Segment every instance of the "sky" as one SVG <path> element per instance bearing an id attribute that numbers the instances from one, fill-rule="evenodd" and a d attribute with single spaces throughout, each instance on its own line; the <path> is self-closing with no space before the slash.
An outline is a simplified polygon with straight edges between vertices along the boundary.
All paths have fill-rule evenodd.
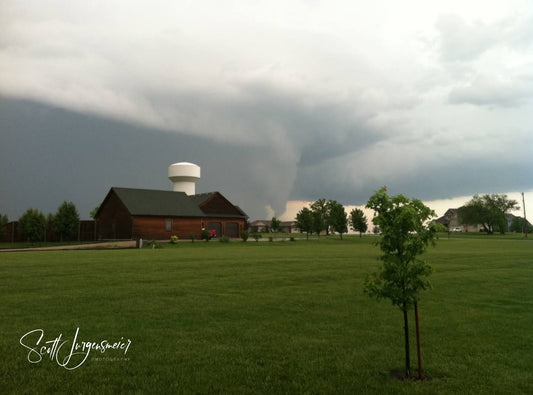
<path id="1" fill-rule="evenodd" d="M 384 1 L 287 0 L 254 1 L 47 1 L 0 1 L 0 213 L 14 220 L 30 207 L 53 213 L 65 199 L 75 202 L 84 220 L 112 186 L 171 190 L 166 167 L 184 161 L 196 163 L 203 169 L 197 192 L 219 191 L 248 214 L 251 220 L 278 216 L 288 220 L 296 208 L 320 198 L 336 200 L 347 206 L 363 206 L 374 191 L 385 185 L 390 193 L 423 199 L 442 216 L 446 208 L 462 205 L 474 194 L 505 193 L 522 205 L 520 192 L 525 192 L 527 207 L 533 207 L 533 9 L 532 1 Z"/>

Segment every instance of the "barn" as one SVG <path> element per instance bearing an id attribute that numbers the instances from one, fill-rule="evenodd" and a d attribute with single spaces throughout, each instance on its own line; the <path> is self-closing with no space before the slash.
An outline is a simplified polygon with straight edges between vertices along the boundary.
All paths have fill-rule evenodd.
<path id="1" fill-rule="evenodd" d="M 107 194 L 100 206 L 95 216 L 98 239 L 146 239 L 161 240 L 176 236 L 189 239 L 193 234 L 195 238 L 200 238 L 202 229 L 213 231 L 218 236 L 239 237 L 247 222 L 247 215 L 238 207 L 234 205 L 219 192 L 195 194 L 195 183 L 200 177 L 200 168 L 196 165 L 186 162 L 180 162 L 170 166 L 168 170 L 169 178 L 174 184 L 173 191 L 142 189 L 112 187 Z"/>
<path id="2" fill-rule="evenodd" d="M 190 238 L 192 233 L 196 238 L 200 238 L 202 229 L 213 230 L 217 236 L 238 237 L 246 224 L 247 216 L 241 209 L 234 205 L 218 192 L 188 195 L 184 192 L 113 187 L 109 191 L 96 214 L 97 232 L 99 239 L 169 239 L 173 234 L 181 238 Z"/>

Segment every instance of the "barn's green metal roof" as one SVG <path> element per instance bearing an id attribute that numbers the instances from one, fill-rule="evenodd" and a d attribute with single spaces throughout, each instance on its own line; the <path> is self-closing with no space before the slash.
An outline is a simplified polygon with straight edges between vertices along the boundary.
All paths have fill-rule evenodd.
<path id="1" fill-rule="evenodd" d="M 111 190 L 115 192 L 119 198 L 129 211 L 131 215 L 164 216 L 187 217 L 201 217 L 205 216 L 204 212 L 199 208 L 198 199 L 189 196 L 183 192 L 168 191 L 140 189 L 113 187 Z"/>

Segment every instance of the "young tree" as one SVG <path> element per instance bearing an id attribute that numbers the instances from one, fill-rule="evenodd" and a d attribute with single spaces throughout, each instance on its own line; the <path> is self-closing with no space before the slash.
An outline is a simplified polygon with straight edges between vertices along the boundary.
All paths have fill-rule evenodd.
<path id="1" fill-rule="evenodd" d="M 313 232 L 313 215 L 310 209 L 306 207 L 304 207 L 297 213 L 296 218 L 296 227 L 302 232 L 306 233 L 307 240 L 310 232 Z"/>
<path id="2" fill-rule="evenodd" d="M 405 358 L 405 376 L 410 378 L 410 357 L 409 346 L 408 309 L 414 306 L 417 332 L 417 349 L 420 350 L 418 325 L 418 308 L 419 292 L 428 288 L 429 282 L 427 278 L 431 272 L 431 267 L 425 262 L 418 258 L 426 249 L 428 245 L 435 243 L 436 231 L 432 225 L 426 226 L 426 222 L 436 215 L 433 211 L 417 199 L 409 199 L 402 195 L 389 197 L 384 186 L 370 198 L 366 207 L 374 210 L 375 214 L 373 223 L 381 228 L 382 235 L 377 242 L 382 252 L 380 259 L 383 265 L 380 271 L 366 277 L 364 290 L 367 294 L 378 299 L 388 299 L 403 312 L 404 324 Z M 420 352 L 418 352 L 419 360 L 419 378 L 423 378 L 420 357 Z"/>
<path id="3" fill-rule="evenodd" d="M 96 219 L 95 216 L 96 218 L 96 213 L 97 213 L 100 207 L 100 205 L 96 206 L 92 211 L 91 209 L 90 216 L 92 219 Z"/>
<path id="4" fill-rule="evenodd" d="M 493 234 L 495 229 L 499 230 L 501 234 L 505 233 L 507 227 L 505 215 L 508 211 L 519 209 L 518 202 L 507 198 L 507 195 L 491 194 L 474 195 L 472 199 L 466 204 L 458 209 L 458 215 L 462 223 L 470 225 L 481 224 L 488 234 Z"/>
<path id="5" fill-rule="evenodd" d="M 320 233 L 321 231 L 326 230 L 326 234 L 329 235 L 328 212 L 329 210 L 327 199 L 321 198 L 311 204 L 310 208 L 313 213 L 313 220 L 314 224 L 313 227 L 315 232 Z"/>
<path id="6" fill-rule="evenodd" d="M 67 240 L 71 240 L 75 238 L 78 232 L 79 222 L 80 221 L 78 212 L 75 205 L 71 202 L 66 201 L 62 203 L 54 217 L 54 231 L 59 237 L 61 241 Z"/>
<path id="7" fill-rule="evenodd" d="M 329 223 L 333 231 L 339 233 L 342 241 L 342 235 L 348 231 L 348 220 L 347 215 L 345 211 L 344 206 L 336 201 L 333 200 L 328 202 L 328 217 Z"/>
<path id="8" fill-rule="evenodd" d="M 362 233 L 366 232 L 368 228 L 367 219 L 364 213 L 361 209 L 355 208 L 350 212 L 350 224 L 351 228 L 355 231 L 357 231 L 360 233 L 360 237 L 362 237 Z"/>
<path id="9" fill-rule="evenodd" d="M 525 232 L 526 229 L 528 234 L 533 232 L 533 227 L 528 221 L 526 224 L 524 218 L 520 217 L 514 217 L 511 223 L 511 225 L 509 231 L 518 233 Z"/>
<path id="10" fill-rule="evenodd" d="M 433 221 L 432 226 L 438 234 L 439 233 L 449 233 L 448 229 L 444 224 Z"/>
<path id="11" fill-rule="evenodd" d="M 281 227 L 281 221 L 275 217 L 272 217 L 271 222 L 271 231 L 274 232 L 279 232 L 279 231 Z"/>
<path id="12" fill-rule="evenodd" d="M 324 217 L 323 216 L 320 211 L 312 211 L 312 231 L 316 233 L 319 238 L 321 232 L 325 229 L 327 229 Z"/>
<path id="13" fill-rule="evenodd" d="M 30 242 L 42 241 L 44 239 L 44 235 L 46 226 L 46 219 L 43 213 L 36 209 L 30 208 L 19 218 L 19 227 L 21 234 L 24 238 Z"/>

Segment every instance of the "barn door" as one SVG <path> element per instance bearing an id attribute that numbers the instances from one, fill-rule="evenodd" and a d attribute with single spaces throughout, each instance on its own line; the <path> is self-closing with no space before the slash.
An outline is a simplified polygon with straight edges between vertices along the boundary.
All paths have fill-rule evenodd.
<path id="1" fill-rule="evenodd" d="M 239 236 L 239 224 L 234 222 L 227 222 L 225 226 L 225 236 L 233 238 L 238 238 Z"/>

